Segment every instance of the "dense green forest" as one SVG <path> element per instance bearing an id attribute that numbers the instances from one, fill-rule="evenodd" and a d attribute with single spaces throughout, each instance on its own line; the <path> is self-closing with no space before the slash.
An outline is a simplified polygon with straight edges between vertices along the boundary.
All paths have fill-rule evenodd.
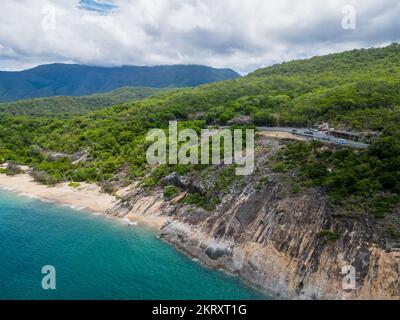
<path id="1" fill-rule="evenodd" d="M 127 102 L 137 101 L 167 90 L 168 89 L 160 89 L 140 87 L 123 87 L 108 93 L 92 95 L 90 96 L 74 97 L 64 96 L 44 98 L 39 98 L 7 103 L 0 103 L 0 115 L 9 114 L 15 116 L 25 115 L 36 116 L 56 116 L 60 117 L 81 114 L 91 111 L 98 110 Z"/>
<path id="2" fill-rule="evenodd" d="M 173 167 L 156 168 L 149 177 L 145 156 L 147 144 L 144 137 L 150 128 L 166 128 L 169 120 L 179 120 L 182 127 L 190 127 L 198 130 L 212 124 L 227 125 L 239 117 L 246 117 L 250 124 L 270 126 L 309 126 L 327 121 L 333 126 L 346 129 L 378 131 L 380 135 L 366 151 L 355 151 L 345 148 L 330 148 L 326 150 L 315 144 L 291 143 L 278 155 L 274 165 L 277 172 L 289 172 L 299 184 L 299 188 L 321 187 L 328 193 L 333 203 L 344 203 L 351 204 L 363 202 L 367 211 L 371 208 L 376 217 L 382 217 L 398 203 L 400 188 L 400 45 L 394 44 L 385 48 L 357 50 L 299 61 L 293 61 L 259 70 L 243 78 L 186 89 L 181 89 L 153 96 L 144 100 L 123 104 L 102 110 L 65 118 L 3 115 L 0 120 L 0 160 L 32 165 L 35 169 L 37 180 L 49 184 L 61 181 L 96 181 L 106 185 L 117 178 L 126 182 L 141 178 L 146 185 L 153 186 L 163 176 L 174 170 L 185 172 L 191 168 Z M 84 161 L 77 161 L 82 155 L 86 155 Z"/>

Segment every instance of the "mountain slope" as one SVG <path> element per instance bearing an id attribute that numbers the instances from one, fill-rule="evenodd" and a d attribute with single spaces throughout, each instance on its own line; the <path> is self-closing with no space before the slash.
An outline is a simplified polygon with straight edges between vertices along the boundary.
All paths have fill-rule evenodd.
<path id="1" fill-rule="evenodd" d="M 319 158 L 320 154 L 305 146 L 297 146 L 282 155 L 282 163 L 276 165 L 282 170 L 300 170 L 304 182 L 326 188 L 334 201 L 343 204 L 349 204 L 348 198 L 360 204 L 361 210 L 372 211 L 378 216 L 393 209 L 400 189 L 400 144 L 400 67 L 398 63 L 400 45 L 393 45 L 386 48 L 347 52 L 303 61 L 297 61 L 261 70 L 249 76 L 229 81 L 205 85 L 194 88 L 176 90 L 135 102 L 125 104 L 68 119 L 17 117 L 4 116 L 0 118 L 0 158 L 38 165 L 38 169 L 49 172 L 56 180 L 102 181 L 111 180 L 122 170 L 127 180 L 147 174 L 145 134 L 152 128 L 165 128 L 170 120 L 182 121 L 182 126 L 192 127 L 198 130 L 208 125 L 226 125 L 239 117 L 246 118 L 250 125 L 267 126 L 307 126 L 327 122 L 335 128 L 369 132 L 374 129 L 372 136 L 378 138 L 367 151 L 358 154 L 349 150 L 344 153 L 327 154 L 325 158 Z M 32 153 L 30 148 L 55 151 L 72 155 L 88 149 L 92 152 L 91 160 L 81 165 L 61 164 L 45 160 L 40 153 Z M 156 176 L 148 181 L 150 185 L 157 183 L 163 176 Z M 382 193 L 387 195 L 382 203 Z M 336 64 L 339 72 L 334 72 Z M 289 64 L 290 72 L 285 71 Z"/>
<path id="2" fill-rule="evenodd" d="M 228 81 L 204 85 L 194 88 L 176 90 L 140 101 L 129 103 L 68 120 L 63 120 L 65 129 L 54 130 L 52 126 L 53 118 L 45 118 L 38 120 L 26 117 L 16 120 L 7 116 L 0 118 L 0 133 L 8 132 L 0 137 L 0 142 L 12 150 L 18 140 L 20 149 L 12 151 L 23 154 L 24 162 L 32 161 L 27 158 L 26 149 L 39 142 L 45 148 L 69 153 L 73 153 L 92 145 L 98 149 L 96 155 L 103 161 L 117 162 L 116 170 L 125 164 L 141 168 L 144 164 L 143 154 L 132 152 L 137 147 L 143 152 L 143 136 L 149 129 L 167 126 L 169 120 L 178 120 L 202 126 L 209 124 L 227 125 L 231 119 L 242 116 L 248 117 L 250 124 L 264 125 L 306 126 L 326 121 L 335 126 L 361 130 L 376 130 L 385 135 L 400 139 L 400 65 L 398 61 L 400 54 L 400 45 L 395 44 L 381 49 L 358 50 L 301 61 L 296 61 L 260 70 L 248 76 Z M 140 161 L 134 161 L 131 157 L 139 157 Z M 54 138 L 47 137 L 54 133 Z"/>
<path id="3" fill-rule="evenodd" d="M 68 64 L 50 64 L 19 72 L 0 72 L 0 102 L 7 102 L 31 98 L 57 96 L 79 96 L 107 92 L 124 86 L 161 88 L 170 87 L 191 87 L 203 84 L 232 79 L 240 76 L 235 71 L 228 69 L 217 69 L 205 66 L 191 65 L 160 66 L 150 67 L 129 66 L 117 67 L 98 67 Z"/>
<path id="4" fill-rule="evenodd" d="M 52 116 L 73 115 L 82 114 L 86 112 L 98 110 L 120 104 L 140 100 L 156 94 L 167 91 L 164 89 L 131 87 L 122 87 L 111 92 L 87 96 L 78 97 L 60 96 L 45 98 L 37 98 L 6 103 L 0 103 L 0 114 L 7 114 L 17 116 L 23 115 L 38 116 Z"/>

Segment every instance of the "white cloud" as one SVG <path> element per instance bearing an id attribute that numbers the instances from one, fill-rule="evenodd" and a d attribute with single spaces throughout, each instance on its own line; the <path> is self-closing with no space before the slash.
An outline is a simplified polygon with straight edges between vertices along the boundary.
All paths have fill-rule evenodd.
<path id="1" fill-rule="evenodd" d="M 13 70 L 44 63 L 65 62 L 100 65 L 146 65 L 191 63 L 233 68 L 243 73 L 281 61 L 359 47 L 378 46 L 399 41 L 400 19 L 400 3 L 396 0 L 285 0 L 112 0 L 116 6 L 111 13 L 102 15 L 96 11 L 82 10 L 82 1 L 60 0 L 2 0 L 0 20 L 0 69 Z M 342 7 L 349 4 L 355 6 L 357 14 L 357 30 L 342 30 Z M 55 27 L 48 23 L 52 21 L 52 8 L 54 8 Z M 88 1 L 103 4 L 111 1 Z"/>

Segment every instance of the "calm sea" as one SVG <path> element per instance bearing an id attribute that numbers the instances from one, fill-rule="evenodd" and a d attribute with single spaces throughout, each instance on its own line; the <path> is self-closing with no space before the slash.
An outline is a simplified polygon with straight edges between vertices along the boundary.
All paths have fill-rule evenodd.
<path id="1" fill-rule="evenodd" d="M 246 286 L 238 279 L 215 270 L 211 270 L 188 258 L 158 239 L 155 233 L 142 227 L 127 227 L 119 221 L 102 216 L 96 216 L 90 213 L 74 211 L 70 208 L 23 197 L 0 190 L 0 299 L 229 299 L 266 299 L 266 297 Z M 56 290 L 46 291 L 42 289 L 41 283 L 44 276 L 41 272 L 44 265 L 54 266 L 56 270 Z"/>

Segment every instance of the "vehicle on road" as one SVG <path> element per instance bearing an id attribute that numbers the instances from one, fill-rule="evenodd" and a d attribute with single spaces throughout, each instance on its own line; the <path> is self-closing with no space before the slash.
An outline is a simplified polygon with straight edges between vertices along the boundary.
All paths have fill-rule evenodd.
<path id="1" fill-rule="evenodd" d="M 304 134 L 309 135 L 314 135 L 314 132 L 310 131 L 305 131 Z"/>
<path id="2" fill-rule="evenodd" d="M 344 139 L 338 139 L 336 142 L 339 144 L 343 145 L 347 144 L 347 141 Z"/>

